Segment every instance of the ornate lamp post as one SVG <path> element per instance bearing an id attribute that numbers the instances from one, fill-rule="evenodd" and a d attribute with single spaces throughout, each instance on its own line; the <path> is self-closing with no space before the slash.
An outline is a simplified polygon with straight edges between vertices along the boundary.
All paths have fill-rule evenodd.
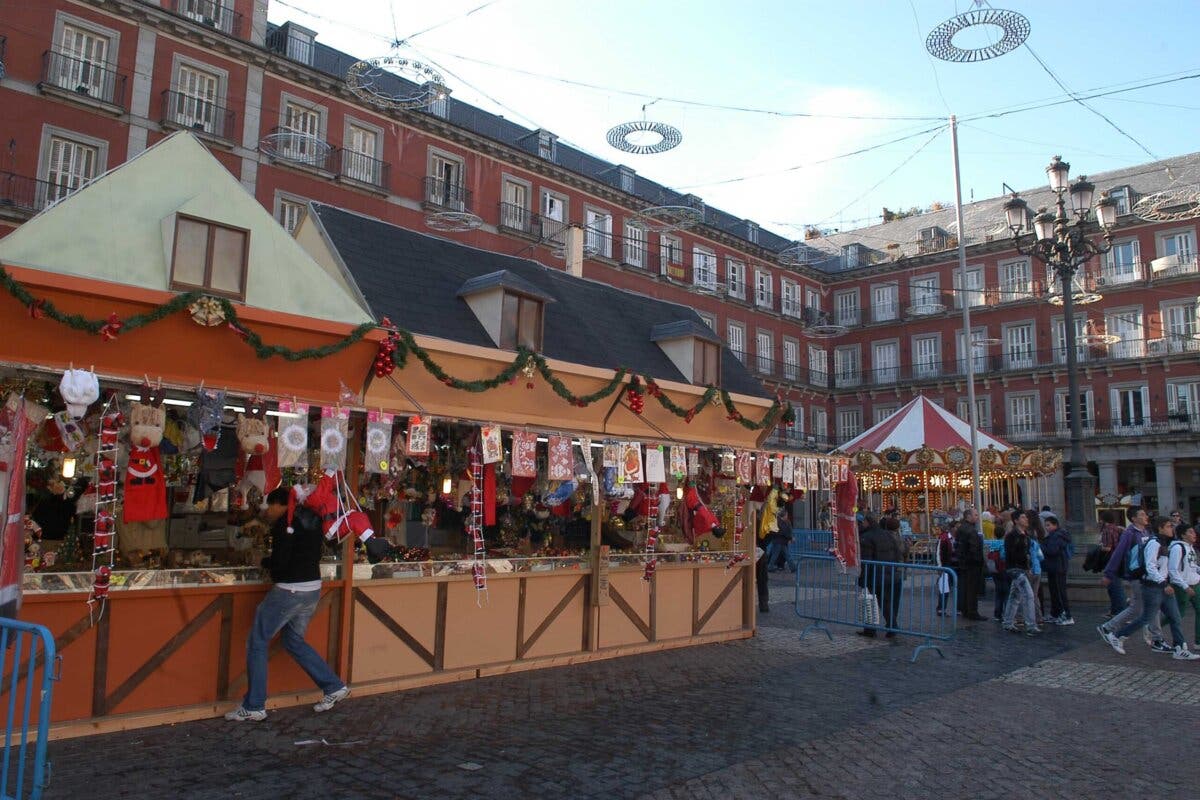
<path id="1" fill-rule="evenodd" d="M 1061 282 L 1068 381 L 1067 407 L 1070 420 L 1070 472 L 1065 479 L 1068 525 L 1077 536 L 1093 534 L 1095 482 L 1088 470 L 1083 451 L 1081 414 L 1077 369 L 1077 338 L 1074 320 L 1074 306 L 1078 301 L 1091 302 L 1100 298 L 1075 287 L 1075 277 L 1091 258 L 1111 250 L 1112 230 L 1116 220 L 1116 202 L 1105 195 L 1093 206 L 1095 186 L 1083 176 L 1072 184 L 1068 183 L 1070 165 L 1056 155 L 1046 169 L 1050 186 L 1056 197 L 1054 212 L 1042 208 L 1032 221 L 1032 240 L 1023 240 L 1028 227 L 1029 207 L 1015 192 L 1004 207 L 1008 226 L 1013 235 L 1014 246 L 1023 255 L 1032 256 L 1052 269 Z M 1088 235 L 1095 231 L 1097 225 L 1102 233 L 1103 243 L 1099 243 Z"/>

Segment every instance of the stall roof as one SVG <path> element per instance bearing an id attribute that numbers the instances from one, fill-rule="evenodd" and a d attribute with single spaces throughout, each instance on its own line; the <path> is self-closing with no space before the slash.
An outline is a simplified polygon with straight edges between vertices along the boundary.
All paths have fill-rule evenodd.
<path id="1" fill-rule="evenodd" d="M 944 450 L 952 446 L 970 448 L 970 429 L 968 423 L 932 402 L 922 394 L 918 396 L 884 420 L 838 448 L 840 452 L 851 454 L 861 451 L 878 452 L 894 447 L 907 451 L 914 451 L 926 446 L 938 450 Z M 979 449 L 993 447 L 999 451 L 1008 451 L 1011 445 L 980 430 L 977 437 Z"/>
<path id="2" fill-rule="evenodd" d="M 350 272 L 376 319 L 386 316 L 410 332 L 493 349 L 494 343 L 460 294 L 464 285 L 503 271 L 555 301 L 544 306 L 543 356 L 592 367 L 615 369 L 624 366 L 657 379 L 690 383 L 652 338 L 657 325 L 679 323 L 707 330 L 701 317 L 689 307 L 631 293 L 522 258 L 474 248 L 397 226 L 367 216 L 314 202 L 309 217 L 319 228 L 324 241 Z M 769 397 L 755 378 L 726 346 L 722 360 L 722 387 L 731 392 L 753 397 Z"/>

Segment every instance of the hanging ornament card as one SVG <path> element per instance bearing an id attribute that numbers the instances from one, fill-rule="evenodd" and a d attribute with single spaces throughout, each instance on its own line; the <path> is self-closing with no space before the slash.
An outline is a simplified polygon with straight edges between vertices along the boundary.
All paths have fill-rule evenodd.
<path id="1" fill-rule="evenodd" d="M 698 475 L 700 470 L 699 450 L 693 448 L 687 451 L 687 476 L 694 477 Z"/>
<path id="2" fill-rule="evenodd" d="M 619 481 L 626 483 L 644 483 L 642 452 L 640 442 L 622 442 L 621 447 L 621 457 L 619 471 Z"/>
<path id="3" fill-rule="evenodd" d="M 671 446 L 669 452 L 669 471 L 671 475 L 677 479 L 681 479 L 687 475 L 686 450 L 683 446 Z"/>
<path id="4" fill-rule="evenodd" d="M 749 485 L 753 481 L 752 462 L 752 457 L 750 451 L 737 451 L 735 458 L 735 474 L 738 484 Z"/>
<path id="5" fill-rule="evenodd" d="M 803 484 L 805 489 L 810 491 L 816 489 L 815 470 L 816 472 L 815 459 L 807 457 L 803 459 Z"/>
<path id="6" fill-rule="evenodd" d="M 606 468 L 618 468 L 620 461 L 620 443 L 613 441 L 606 441 L 603 445 L 603 461 L 602 466 Z"/>
<path id="7" fill-rule="evenodd" d="M 600 504 L 600 488 L 594 466 L 591 439 L 586 437 L 580 437 L 579 444 L 584 466 L 590 480 L 593 506 Z"/>
<path id="8" fill-rule="evenodd" d="M 431 433 L 429 421 L 421 417 L 414 416 L 409 419 L 407 434 L 407 455 L 418 457 L 426 457 L 430 455 L 431 444 L 430 437 Z"/>
<path id="9" fill-rule="evenodd" d="M 485 425 L 480 428 L 482 459 L 482 463 L 486 465 L 501 462 L 503 455 L 503 451 L 501 439 L 501 428 L 497 425 Z"/>
<path id="10" fill-rule="evenodd" d="M 366 472 L 372 474 L 387 474 L 390 465 L 389 460 L 392 438 L 392 430 L 394 418 L 392 414 L 379 411 L 368 411 L 367 416 L 367 425 L 365 435 L 365 443 L 364 466 Z"/>
<path id="11" fill-rule="evenodd" d="M 781 469 L 780 475 L 784 482 L 794 485 L 796 485 L 795 476 L 795 457 L 787 455 L 780 458 Z"/>
<path id="12" fill-rule="evenodd" d="M 308 435 L 308 419 L 309 405 L 292 401 L 280 401 L 279 406 L 279 416 L 277 422 L 277 441 L 278 467 L 283 468 L 307 467 Z"/>
<path id="13" fill-rule="evenodd" d="M 838 458 L 838 482 L 845 482 L 849 480 L 849 458 Z"/>
<path id="14" fill-rule="evenodd" d="M 571 438 L 564 436 L 549 436 L 548 441 L 548 479 L 553 480 L 565 481 L 573 478 L 573 462 Z"/>
<path id="15" fill-rule="evenodd" d="M 806 487 L 803 478 L 803 459 L 798 457 L 791 457 L 790 465 L 790 469 L 785 469 L 785 474 L 790 476 L 793 487 L 799 489 L 805 489 Z"/>
<path id="16" fill-rule="evenodd" d="M 661 483 L 666 481 L 666 475 L 664 454 L 662 446 L 647 446 L 645 454 L 645 464 L 646 482 L 651 483 Z"/>
<path id="17" fill-rule="evenodd" d="M 821 488 L 827 489 L 831 488 L 830 479 L 830 459 L 822 458 L 818 460 L 819 472 L 819 477 Z"/>
<path id="18" fill-rule="evenodd" d="M 760 452 L 755 454 L 755 483 L 761 486 L 768 486 L 771 482 L 771 469 L 769 459 L 766 453 Z"/>
<path id="19" fill-rule="evenodd" d="M 772 478 L 784 478 L 784 463 L 781 455 L 776 454 L 770 458 L 771 468 L 771 474 Z"/>
<path id="20" fill-rule="evenodd" d="M 524 431 L 514 431 L 512 445 L 512 473 L 513 477 L 532 478 L 537 478 L 537 468 L 536 455 L 537 437 L 535 433 Z"/>
<path id="21" fill-rule="evenodd" d="M 344 471 L 346 462 L 349 411 L 338 407 L 323 407 L 321 414 L 321 432 L 320 445 L 321 467 L 323 471 L 333 470 Z"/>

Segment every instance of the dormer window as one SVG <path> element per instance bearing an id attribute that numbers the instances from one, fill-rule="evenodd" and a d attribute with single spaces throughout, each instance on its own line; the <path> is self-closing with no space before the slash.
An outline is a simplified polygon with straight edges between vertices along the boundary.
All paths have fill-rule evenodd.
<path id="1" fill-rule="evenodd" d="M 720 359 L 721 347 L 716 343 L 696 338 L 694 344 L 692 384 L 707 386 L 707 385 L 718 386 L 720 382 Z"/>
<path id="2" fill-rule="evenodd" d="M 705 322 L 701 318 L 656 324 L 651 331 L 651 340 L 658 345 L 683 376 L 698 386 L 720 386 L 720 378 L 722 342 Z"/>
<path id="3" fill-rule="evenodd" d="M 1122 216 L 1131 213 L 1132 207 L 1131 198 L 1131 191 L 1129 186 L 1120 186 L 1112 189 L 1108 194 L 1117 204 L 1117 215 Z"/>
<path id="4" fill-rule="evenodd" d="M 186 291 L 200 289 L 241 301 L 245 296 L 250 231 L 180 214 L 176 219 L 170 279 L 170 288 Z"/>
<path id="5" fill-rule="evenodd" d="M 506 291 L 503 296 L 500 325 L 499 348 L 513 350 L 522 347 L 539 353 L 542 348 L 543 314 L 543 301 L 516 293 Z"/>

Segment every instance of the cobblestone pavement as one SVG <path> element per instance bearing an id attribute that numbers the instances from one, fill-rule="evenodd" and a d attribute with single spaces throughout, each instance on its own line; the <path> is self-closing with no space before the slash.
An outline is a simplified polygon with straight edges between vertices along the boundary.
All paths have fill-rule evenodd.
<path id="1" fill-rule="evenodd" d="M 799 639 L 802 623 L 789 609 L 788 576 L 774 575 L 771 609 L 753 640 L 658 653 L 391 694 L 352 698 L 328 715 L 315 715 L 306 707 L 277 711 L 259 725 L 206 721 L 51 743 L 54 779 L 47 797 L 232 798 L 626 798 L 947 798 L 1191 796 L 1200 779 L 1192 738 L 1200 689 L 1200 663 L 1176 662 L 1135 643 L 1124 658 L 1113 653 L 1093 632 L 1099 610 L 1078 612 L 1080 624 L 1028 638 L 1005 633 L 990 621 L 963 627 L 955 642 L 910 664 L 913 641 L 862 639 L 846 629 Z"/>

